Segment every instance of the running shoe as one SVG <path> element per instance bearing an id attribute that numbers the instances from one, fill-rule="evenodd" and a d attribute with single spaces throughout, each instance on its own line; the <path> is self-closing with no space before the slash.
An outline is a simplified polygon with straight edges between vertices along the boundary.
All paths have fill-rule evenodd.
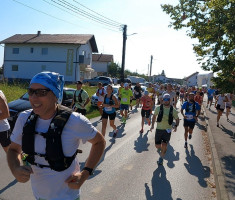
<path id="1" fill-rule="evenodd" d="M 189 134 L 189 139 L 193 138 L 192 137 L 192 134 Z"/>
<path id="2" fill-rule="evenodd" d="M 217 127 L 219 127 L 219 124 L 217 122 Z"/>
<path id="3" fill-rule="evenodd" d="M 117 129 L 114 131 L 113 138 L 116 138 L 118 130 Z"/>
<path id="4" fill-rule="evenodd" d="M 188 148 L 187 142 L 185 142 L 184 148 Z"/>
<path id="5" fill-rule="evenodd" d="M 227 118 L 227 121 L 229 121 L 229 118 Z"/>
<path id="6" fill-rule="evenodd" d="M 143 129 L 142 130 L 141 128 L 140 133 L 143 133 Z"/>
<path id="7" fill-rule="evenodd" d="M 124 115 L 121 119 L 121 122 L 123 122 L 125 118 Z"/>
<path id="8" fill-rule="evenodd" d="M 158 165 L 163 165 L 163 158 L 161 156 L 157 162 Z"/>

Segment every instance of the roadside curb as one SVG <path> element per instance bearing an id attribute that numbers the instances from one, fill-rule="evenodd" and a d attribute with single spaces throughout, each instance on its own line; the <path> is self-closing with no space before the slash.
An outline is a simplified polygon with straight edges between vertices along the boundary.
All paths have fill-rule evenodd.
<path id="1" fill-rule="evenodd" d="M 216 187 L 217 200 L 229 200 L 228 194 L 226 189 L 225 186 L 225 181 L 224 176 L 218 155 L 215 145 L 214 138 L 210 128 L 209 121 L 206 119 L 208 118 L 206 114 L 206 112 L 204 106 L 202 107 L 203 109 L 204 117 L 206 124 L 206 132 L 208 133 L 210 144 L 212 155 L 212 159 L 214 175 Z"/>

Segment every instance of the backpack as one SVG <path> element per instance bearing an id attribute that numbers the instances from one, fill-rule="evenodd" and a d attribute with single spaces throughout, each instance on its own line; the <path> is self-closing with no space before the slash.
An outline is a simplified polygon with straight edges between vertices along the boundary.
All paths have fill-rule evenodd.
<path id="1" fill-rule="evenodd" d="M 112 100 L 113 95 L 112 93 L 109 99 L 111 99 L 109 101 L 109 105 L 114 105 L 113 98 Z M 105 100 L 107 97 L 107 93 L 104 98 L 104 102 L 105 104 Z"/>
<path id="2" fill-rule="evenodd" d="M 172 125 L 173 121 L 173 106 L 170 106 L 170 108 L 168 120 L 168 124 L 171 125 Z M 157 122 L 161 122 L 162 120 L 164 111 L 163 110 L 163 104 L 161 104 L 159 113 L 157 118 Z"/>
<path id="3" fill-rule="evenodd" d="M 82 88 L 79 94 L 77 100 L 76 97 L 76 91 L 74 94 L 74 102 L 77 102 L 82 103 L 83 100 L 82 99 L 81 95 L 83 91 L 83 90 Z"/>
<path id="4" fill-rule="evenodd" d="M 196 104 L 194 100 L 193 103 L 193 108 L 192 112 L 195 113 L 196 111 Z M 186 112 L 189 112 L 189 102 L 187 100 L 186 110 L 185 108 Z"/>
<path id="5" fill-rule="evenodd" d="M 23 129 L 22 140 L 22 150 L 25 155 L 26 153 L 25 161 L 29 162 L 31 165 L 35 165 L 41 168 L 46 167 L 50 168 L 56 171 L 63 171 L 68 168 L 69 168 L 78 153 L 77 149 L 74 154 L 70 157 L 66 157 L 63 152 L 61 137 L 63 129 L 69 118 L 72 112 L 72 110 L 64 106 L 58 105 L 57 112 L 51 122 L 47 132 L 45 133 L 40 133 L 35 131 L 35 127 L 38 117 L 33 111 L 31 113 L 26 122 Z M 34 142 L 35 142 L 35 134 L 41 135 L 46 141 L 46 147 L 45 154 L 40 154 L 35 152 Z M 35 155 L 43 157 L 48 161 L 49 165 L 43 165 L 35 162 Z"/>

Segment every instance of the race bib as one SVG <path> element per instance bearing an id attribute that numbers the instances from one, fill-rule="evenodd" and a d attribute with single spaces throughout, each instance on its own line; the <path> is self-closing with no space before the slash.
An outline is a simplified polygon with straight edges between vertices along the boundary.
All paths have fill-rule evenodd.
<path id="1" fill-rule="evenodd" d="M 186 115 L 186 119 L 190 120 L 193 119 L 193 115 Z"/>
<path id="2" fill-rule="evenodd" d="M 105 107 L 105 111 L 109 111 L 107 112 L 112 111 L 112 107 Z"/>
<path id="3" fill-rule="evenodd" d="M 127 102 L 127 98 L 122 98 L 123 103 L 124 102 Z"/>

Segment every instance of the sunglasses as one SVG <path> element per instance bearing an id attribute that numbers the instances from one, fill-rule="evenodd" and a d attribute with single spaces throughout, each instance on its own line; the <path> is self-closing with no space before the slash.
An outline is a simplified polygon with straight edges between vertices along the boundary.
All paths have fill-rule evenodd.
<path id="1" fill-rule="evenodd" d="M 163 101 L 170 101 L 170 98 L 164 98 Z"/>
<path id="2" fill-rule="evenodd" d="M 47 95 L 49 91 L 52 91 L 49 89 L 36 89 L 28 88 L 28 92 L 29 96 L 33 96 L 34 93 L 37 97 L 43 97 Z"/>

